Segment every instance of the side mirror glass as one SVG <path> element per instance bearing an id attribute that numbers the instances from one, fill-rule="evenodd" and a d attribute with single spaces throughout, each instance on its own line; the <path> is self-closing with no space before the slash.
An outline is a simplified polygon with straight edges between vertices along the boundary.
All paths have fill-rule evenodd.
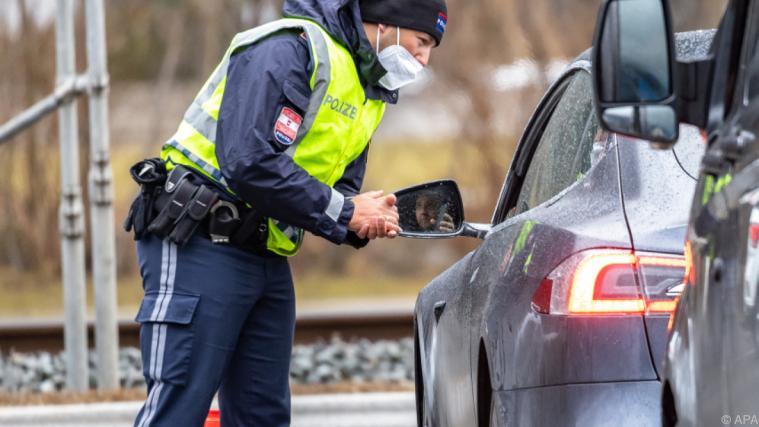
<path id="1" fill-rule="evenodd" d="M 678 124 L 674 108 L 670 106 L 647 105 L 645 106 L 613 107 L 604 109 L 602 113 L 603 121 L 616 132 L 631 135 L 646 135 L 646 138 L 654 141 L 664 140 L 669 141 L 676 141 L 678 136 Z"/>
<path id="2" fill-rule="evenodd" d="M 399 224 L 402 230 L 400 236 L 416 238 L 430 238 L 453 237 L 460 235 L 464 226 L 464 218 L 463 205 L 458 187 L 453 180 L 441 180 L 406 188 L 395 192 L 399 214 Z"/>
<path id="3" fill-rule="evenodd" d="M 593 59 L 594 87 L 601 125 L 607 130 L 657 142 L 674 143 L 678 136 L 678 123 L 675 100 L 673 72 L 674 68 L 674 48 L 670 22 L 670 15 L 664 0 L 606 0 L 602 8 L 597 25 Z"/>

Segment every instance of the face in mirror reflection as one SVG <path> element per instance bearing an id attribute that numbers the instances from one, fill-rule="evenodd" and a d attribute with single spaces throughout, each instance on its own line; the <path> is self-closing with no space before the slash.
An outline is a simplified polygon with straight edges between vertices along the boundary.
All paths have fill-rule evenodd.
<path id="1" fill-rule="evenodd" d="M 397 204 L 399 211 L 401 228 L 405 232 L 410 232 L 430 234 L 444 234 L 456 232 L 461 224 L 457 210 L 457 202 L 451 199 L 451 195 L 443 188 L 433 188 L 416 191 L 399 196 Z"/>
<path id="2" fill-rule="evenodd" d="M 422 230 L 427 231 L 452 232 L 455 230 L 452 216 L 446 212 L 446 203 L 444 203 L 441 196 L 434 191 L 430 191 L 425 194 L 420 195 L 416 200 L 415 207 L 415 214 L 418 227 Z"/>

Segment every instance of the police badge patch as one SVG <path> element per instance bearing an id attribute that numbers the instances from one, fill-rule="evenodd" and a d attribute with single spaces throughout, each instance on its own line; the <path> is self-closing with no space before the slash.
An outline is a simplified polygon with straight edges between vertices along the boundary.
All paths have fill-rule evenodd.
<path id="1" fill-rule="evenodd" d="M 279 142 L 285 145 L 291 145 L 295 140 L 299 129 L 303 120 L 302 116 L 301 116 L 292 109 L 288 107 L 282 107 L 279 116 L 275 122 L 274 133 L 275 139 Z"/>

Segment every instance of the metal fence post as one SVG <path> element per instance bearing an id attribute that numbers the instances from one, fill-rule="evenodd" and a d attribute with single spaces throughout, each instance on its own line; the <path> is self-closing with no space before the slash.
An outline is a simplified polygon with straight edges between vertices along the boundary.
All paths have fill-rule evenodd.
<path id="1" fill-rule="evenodd" d="M 90 84 L 89 100 L 90 150 L 89 191 L 91 223 L 93 282 L 96 315 L 95 336 L 97 355 L 97 376 L 99 389 L 114 389 L 119 387 L 118 366 L 118 336 L 116 290 L 116 270 L 112 180 L 112 173 L 109 157 L 108 96 L 108 80 L 103 0 L 86 0 L 86 23 L 88 70 Z"/>
<path id="2" fill-rule="evenodd" d="M 59 109 L 59 137 L 60 141 L 62 190 L 59 216 L 62 245 L 62 259 L 65 320 L 64 343 L 67 375 L 66 384 L 69 389 L 82 391 L 88 388 L 88 366 L 85 309 L 86 304 L 83 208 L 79 175 L 78 133 L 76 103 L 72 95 Z M 74 4 L 73 0 L 58 0 L 56 22 L 56 68 L 58 85 L 75 78 L 75 35 Z"/>

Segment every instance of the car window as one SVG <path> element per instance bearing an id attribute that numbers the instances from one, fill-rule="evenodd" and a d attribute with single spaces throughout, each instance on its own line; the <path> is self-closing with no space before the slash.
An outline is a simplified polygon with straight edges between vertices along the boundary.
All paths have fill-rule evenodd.
<path id="1" fill-rule="evenodd" d="M 554 110 L 543 131 L 526 173 L 513 214 L 518 214 L 538 206 L 582 178 L 591 166 L 591 162 L 593 143 L 598 131 L 598 125 L 592 102 L 592 81 L 589 73 L 582 71 L 575 74 Z"/>

